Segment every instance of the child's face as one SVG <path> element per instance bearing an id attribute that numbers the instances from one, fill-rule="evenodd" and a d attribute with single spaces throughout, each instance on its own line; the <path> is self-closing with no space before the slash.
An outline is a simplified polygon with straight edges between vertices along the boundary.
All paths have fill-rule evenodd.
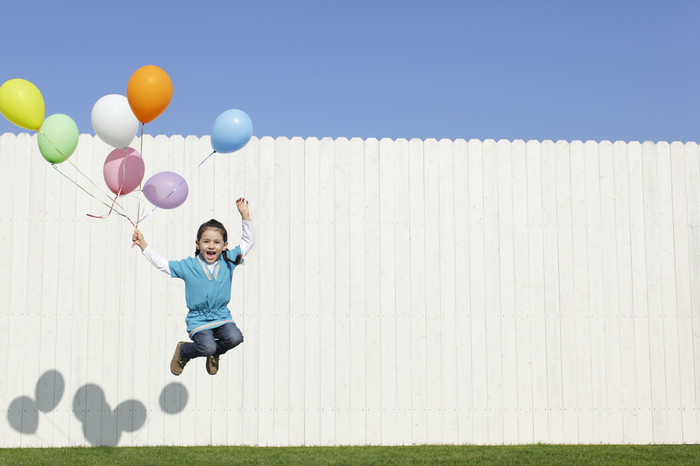
<path id="1" fill-rule="evenodd" d="M 208 264 L 212 264 L 218 261 L 223 250 L 227 248 L 227 242 L 224 242 L 223 236 L 220 230 L 211 228 L 204 231 L 201 235 L 200 239 L 196 242 L 196 246 L 200 251 L 205 260 Z"/>

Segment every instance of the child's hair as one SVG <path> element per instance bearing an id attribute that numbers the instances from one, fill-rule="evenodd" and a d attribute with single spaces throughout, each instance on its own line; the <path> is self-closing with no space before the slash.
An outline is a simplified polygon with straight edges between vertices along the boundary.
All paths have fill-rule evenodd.
<path id="1" fill-rule="evenodd" d="M 224 243 L 228 242 L 227 236 L 227 232 L 223 224 L 215 219 L 211 219 L 200 226 L 197 234 L 197 241 L 200 241 L 202 235 L 206 230 L 211 229 L 215 229 L 220 231 L 223 237 Z M 237 265 L 241 264 L 243 261 L 243 256 L 239 253 L 236 258 L 232 262 L 227 256 L 227 249 L 222 252 L 223 259 L 228 262 Z M 200 251 L 197 247 L 195 251 L 195 256 L 200 255 Z"/>

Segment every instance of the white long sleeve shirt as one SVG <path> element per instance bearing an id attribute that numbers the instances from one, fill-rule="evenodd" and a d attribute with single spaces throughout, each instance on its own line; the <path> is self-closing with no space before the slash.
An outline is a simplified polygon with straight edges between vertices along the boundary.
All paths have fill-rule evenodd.
<path id="1" fill-rule="evenodd" d="M 142 253 L 155 268 L 169 275 L 170 275 L 169 261 L 160 256 L 149 244 L 143 251 Z M 254 235 L 251 222 L 247 221 L 242 221 L 242 232 L 240 248 L 242 256 L 245 257 L 254 244 Z M 217 263 L 206 265 L 212 273 Z"/>

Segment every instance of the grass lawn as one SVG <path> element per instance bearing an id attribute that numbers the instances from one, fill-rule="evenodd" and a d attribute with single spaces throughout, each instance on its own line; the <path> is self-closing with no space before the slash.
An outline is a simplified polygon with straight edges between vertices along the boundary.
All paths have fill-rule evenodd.
<path id="1" fill-rule="evenodd" d="M 524 446 L 461 446 L 341 447 L 100 447 L 89 448 L 0 449 L 0 465 L 208 465 L 283 465 L 292 464 L 315 465 L 442 465 L 465 464 L 508 465 L 558 465 L 563 464 L 579 466 L 592 465 L 700 465 L 700 445 L 655 446 L 617 445 L 528 445 Z"/>

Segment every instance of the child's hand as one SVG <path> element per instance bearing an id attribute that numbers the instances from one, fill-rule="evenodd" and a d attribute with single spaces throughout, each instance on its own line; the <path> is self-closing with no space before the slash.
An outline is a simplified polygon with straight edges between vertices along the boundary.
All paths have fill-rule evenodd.
<path id="1" fill-rule="evenodd" d="M 137 229 L 136 228 L 132 236 L 132 241 L 141 248 L 142 252 L 148 246 L 142 233 Z"/>
<path id="2" fill-rule="evenodd" d="M 243 221 L 250 221 L 250 217 L 249 213 L 248 202 L 244 198 L 240 198 L 236 200 L 236 204 L 239 211 L 241 215 Z"/>

